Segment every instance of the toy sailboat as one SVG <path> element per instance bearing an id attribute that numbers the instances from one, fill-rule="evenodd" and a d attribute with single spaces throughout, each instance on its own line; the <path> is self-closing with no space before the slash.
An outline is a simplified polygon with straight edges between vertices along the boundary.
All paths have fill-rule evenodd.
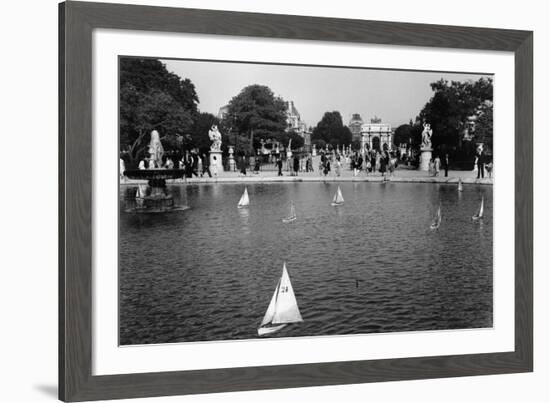
<path id="1" fill-rule="evenodd" d="M 430 230 L 434 230 L 438 229 L 441 223 L 441 205 L 439 205 L 436 215 L 433 220 L 430 226 Z"/>
<path id="2" fill-rule="evenodd" d="M 303 320 L 301 316 L 286 267 L 286 263 L 284 263 L 282 273 L 266 312 L 258 330 L 258 335 L 262 336 L 270 334 L 282 329 L 288 324 L 302 322 Z"/>
<path id="3" fill-rule="evenodd" d="M 248 207 L 250 202 L 246 186 L 245 189 L 238 203 L 238 208 L 241 208 Z"/>
<path id="4" fill-rule="evenodd" d="M 340 188 L 339 185 L 337 191 L 335 194 L 333 200 L 331 204 L 333 206 L 339 206 L 344 204 L 344 199 Z"/>
<path id="5" fill-rule="evenodd" d="M 479 210 L 477 213 L 472 216 L 473 221 L 474 220 L 478 220 L 483 218 L 484 208 L 484 199 L 482 196 L 482 198 Z"/>
<path id="6" fill-rule="evenodd" d="M 461 192 L 463 191 L 463 186 L 461 178 L 459 178 L 458 185 L 458 191 Z"/>
<path id="7" fill-rule="evenodd" d="M 284 223 L 288 223 L 292 222 L 296 220 L 296 216 L 295 207 L 293 202 L 291 202 L 290 213 L 288 217 L 282 219 L 283 224 Z"/>

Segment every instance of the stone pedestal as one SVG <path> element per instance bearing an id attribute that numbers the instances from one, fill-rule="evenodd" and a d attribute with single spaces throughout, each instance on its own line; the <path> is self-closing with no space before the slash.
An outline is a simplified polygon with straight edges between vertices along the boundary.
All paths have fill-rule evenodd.
<path id="1" fill-rule="evenodd" d="M 432 157 L 432 153 L 433 149 L 431 148 L 422 148 L 421 151 L 419 167 L 418 169 L 421 171 L 429 171 L 429 164 Z"/>
<path id="2" fill-rule="evenodd" d="M 229 146 L 228 152 L 229 154 L 228 163 L 230 172 L 234 172 L 236 169 L 236 163 L 234 157 L 234 151 L 232 146 Z"/>
<path id="3" fill-rule="evenodd" d="M 220 151 L 210 151 L 209 153 L 210 167 L 211 173 L 214 170 L 219 173 L 219 172 L 223 172 L 222 156 L 222 152 Z"/>

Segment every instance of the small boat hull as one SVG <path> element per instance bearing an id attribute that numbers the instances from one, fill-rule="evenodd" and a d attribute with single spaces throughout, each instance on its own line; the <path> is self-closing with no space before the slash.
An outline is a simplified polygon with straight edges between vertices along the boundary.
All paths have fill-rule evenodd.
<path id="1" fill-rule="evenodd" d="M 296 220 L 296 217 L 290 217 L 288 218 L 283 218 L 282 221 L 284 223 L 290 223 Z"/>
<path id="2" fill-rule="evenodd" d="M 332 201 L 331 206 L 340 206 L 344 204 L 343 202 L 339 203 L 341 202 L 333 202 Z"/>
<path id="3" fill-rule="evenodd" d="M 238 207 L 237 205 L 238 209 L 246 208 L 249 206 L 247 205 L 238 205 Z"/>
<path id="4" fill-rule="evenodd" d="M 258 335 L 261 336 L 271 334 L 280 330 L 286 326 L 286 324 L 283 324 L 279 325 L 266 327 L 262 327 L 258 328 Z"/>
<path id="5" fill-rule="evenodd" d="M 439 228 L 439 224 L 431 224 L 430 227 L 431 230 L 437 230 Z"/>
<path id="6" fill-rule="evenodd" d="M 477 215 L 472 216 L 472 220 L 476 221 L 477 220 L 482 219 L 483 217 L 476 214 Z"/>

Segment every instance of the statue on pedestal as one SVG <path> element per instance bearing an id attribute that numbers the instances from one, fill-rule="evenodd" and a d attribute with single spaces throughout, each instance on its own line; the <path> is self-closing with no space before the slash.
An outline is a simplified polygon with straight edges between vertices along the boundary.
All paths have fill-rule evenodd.
<path id="1" fill-rule="evenodd" d="M 209 138 L 212 142 L 210 149 L 210 151 L 219 152 L 221 151 L 222 137 L 221 133 L 219 131 L 218 126 L 214 124 L 209 131 Z"/>
<path id="2" fill-rule="evenodd" d="M 424 129 L 422 133 L 422 144 L 421 148 L 424 149 L 431 149 L 432 145 L 431 139 L 433 135 L 433 129 L 432 131 L 431 126 L 428 122 L 423 124 Z"/>
<path id="3" fill-rule="evenodd" d="M 433 135 L 433 132 L 431 128 L 429 123 L 424 123 L 423 125 L 424 129 L 422 133 L 422 139 L 420 159 L 419 170 L 424 171 L 429 171 L 430 163 L 432 156 L 432 144 L 431 139 Z"/>
<path id="4" fill-rule="evenodd" d="M 222 158 L 221 143 L 222 135 L 218 129 L 217 125 L 213 124 L 208 132 L 209 138 L 212 142 L 210 149 L 209 155 L 210 167 L 212 173 L 213 171 L 214 176 L 217 176 L 219 172 L 223 171 Z"/>

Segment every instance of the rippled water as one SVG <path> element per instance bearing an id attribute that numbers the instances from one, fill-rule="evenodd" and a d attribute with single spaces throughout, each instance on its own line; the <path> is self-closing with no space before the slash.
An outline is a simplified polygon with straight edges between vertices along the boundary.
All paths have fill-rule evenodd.
<path id="1" fill-rule="evenodd" d="M 271 337 L 279 337 L 492 327 L 493 300 L 492 295 L 492 186 L 464 185 L 464 193 L 457 192 L 456 185 L 348 182 L 340 184 L 346 203 L 338 208 L 329 206 L 337 183 L 309 183 L 247 184 L 252 205 L 239 211 L 236 206 L 245 186 L 238 184 L 213 184 L 179 185 L 170 188 L 177 200 L 191 206 L 189 210 L 164 214 L 136 215 L 120 213 L 120 344 L 139 344 L 253 338 L 268 305 L 285 260 L 304 322 L 288 326 Z M 440 202 L 443 219 L 438 231 L 429 231 L 429 225 Z M 293 224 L 283 224 L 280 219 L 288 214 L 290 200 L 294 201 L 298 218 Z M 471 218 L 478 208 L 482 195 L 485 199 L 485 217 L 482 223 L 473 222 Z"/>

